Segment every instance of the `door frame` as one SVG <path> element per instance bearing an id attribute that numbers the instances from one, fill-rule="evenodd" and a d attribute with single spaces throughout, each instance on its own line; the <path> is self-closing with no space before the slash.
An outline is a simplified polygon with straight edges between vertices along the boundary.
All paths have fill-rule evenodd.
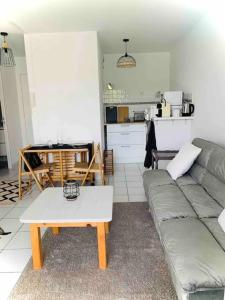
<path id="1" fill-rule="evenodd" d="M 11 157 L 9 141 L 8 130 L 7 123 L 7 119 L 5 111 L 4 92 L 1 75 L 1 72 L 0 73 L 0 101 L 2 113 L 3 119 L 3 123 L 4 133 L 6 148 L 7 155 L 7 159 L 8 169 L 12 169 L 12 161 Z M 0 66 L 0 71 L 1 71 L 1 67 Z"/>

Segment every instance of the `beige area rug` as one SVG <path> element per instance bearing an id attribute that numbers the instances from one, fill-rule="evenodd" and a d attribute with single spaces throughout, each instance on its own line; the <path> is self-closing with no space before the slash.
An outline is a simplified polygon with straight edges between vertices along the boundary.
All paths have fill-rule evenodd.
<path id="1" fill-rule="evenodd" d="M 19 199 L 19 195 L 18 180 L 6 180 L 4 181 L 0 181 L 0 206 L 2 205 L 6 205 L 16 203 Z M 28 182 L 23 181 L 22 184 L 22 188 L 25 189 L 28 187 Z"/>
<path id="2" fill-rule="evenodd" d="M 95 228 L 74 228 L 62 229 L 60 235 L 54 237 L 49 230 L 44 237 L 44 250 L 45 256 L 44 267 L 39 271 L 33 271 L 31 261 L 27 265 L 19 280 L 11 294 L 9 299 L 20 300 L 26 300 L 30 299 L 34 300 L 73 300 L 120 300 L 131 299 L 168 300 L 172 300 L 176 299 L 175 293 L 164 257 L 163 251 L 155 228 L 146 203 L 114 203 L 113 221 L 107 242 L 108 248 L 108 268 L 104 271 L 98 269 L 96 234 Z"/>

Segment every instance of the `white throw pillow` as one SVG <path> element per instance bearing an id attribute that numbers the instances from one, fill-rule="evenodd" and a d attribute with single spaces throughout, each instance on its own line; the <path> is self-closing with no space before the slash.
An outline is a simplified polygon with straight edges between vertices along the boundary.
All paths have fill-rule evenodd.
<path id="1" fill-rule="evenodd" d="M 175 180 L 179 177 L 186 173 L 191 167 L 194 162 L 202 150 L 192 144 L 185 144 L 180 150 L 173 160 L 171 160 L 169 164 L 167 166 L 167 170 L 172 178 Z"/>
<path id="2" fill-rule="evenodd" d="M 220 215 L 219 214 L 218 222 L 225 233 L 225 208 Z"/>

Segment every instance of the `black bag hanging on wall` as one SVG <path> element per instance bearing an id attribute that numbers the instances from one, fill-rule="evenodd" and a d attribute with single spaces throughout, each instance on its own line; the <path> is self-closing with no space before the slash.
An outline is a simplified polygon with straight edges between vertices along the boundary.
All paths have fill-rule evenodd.
<path id="1" fill-rule="evenodd" d="M 146 150 L 146 154 L 144 163 L 144 167 L 146 168 L 150 168 L 152 165 L 152 149 L 157 150 L 156 142 L 155 131 L 155 126 L 153 121 L 151 120 L 148 125 L 147 135 L 146 139 L 147 138 L 145 150 Z"/>

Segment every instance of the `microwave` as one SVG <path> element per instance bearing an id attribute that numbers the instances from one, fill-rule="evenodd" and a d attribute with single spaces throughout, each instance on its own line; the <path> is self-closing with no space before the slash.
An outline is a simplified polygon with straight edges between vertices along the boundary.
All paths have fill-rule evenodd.
<path id="1" fill-rule="evenodd" d="M 144 111 L 134 111 L 134 122 L 141 122 L 145 121 L 145 115 Z"/>

